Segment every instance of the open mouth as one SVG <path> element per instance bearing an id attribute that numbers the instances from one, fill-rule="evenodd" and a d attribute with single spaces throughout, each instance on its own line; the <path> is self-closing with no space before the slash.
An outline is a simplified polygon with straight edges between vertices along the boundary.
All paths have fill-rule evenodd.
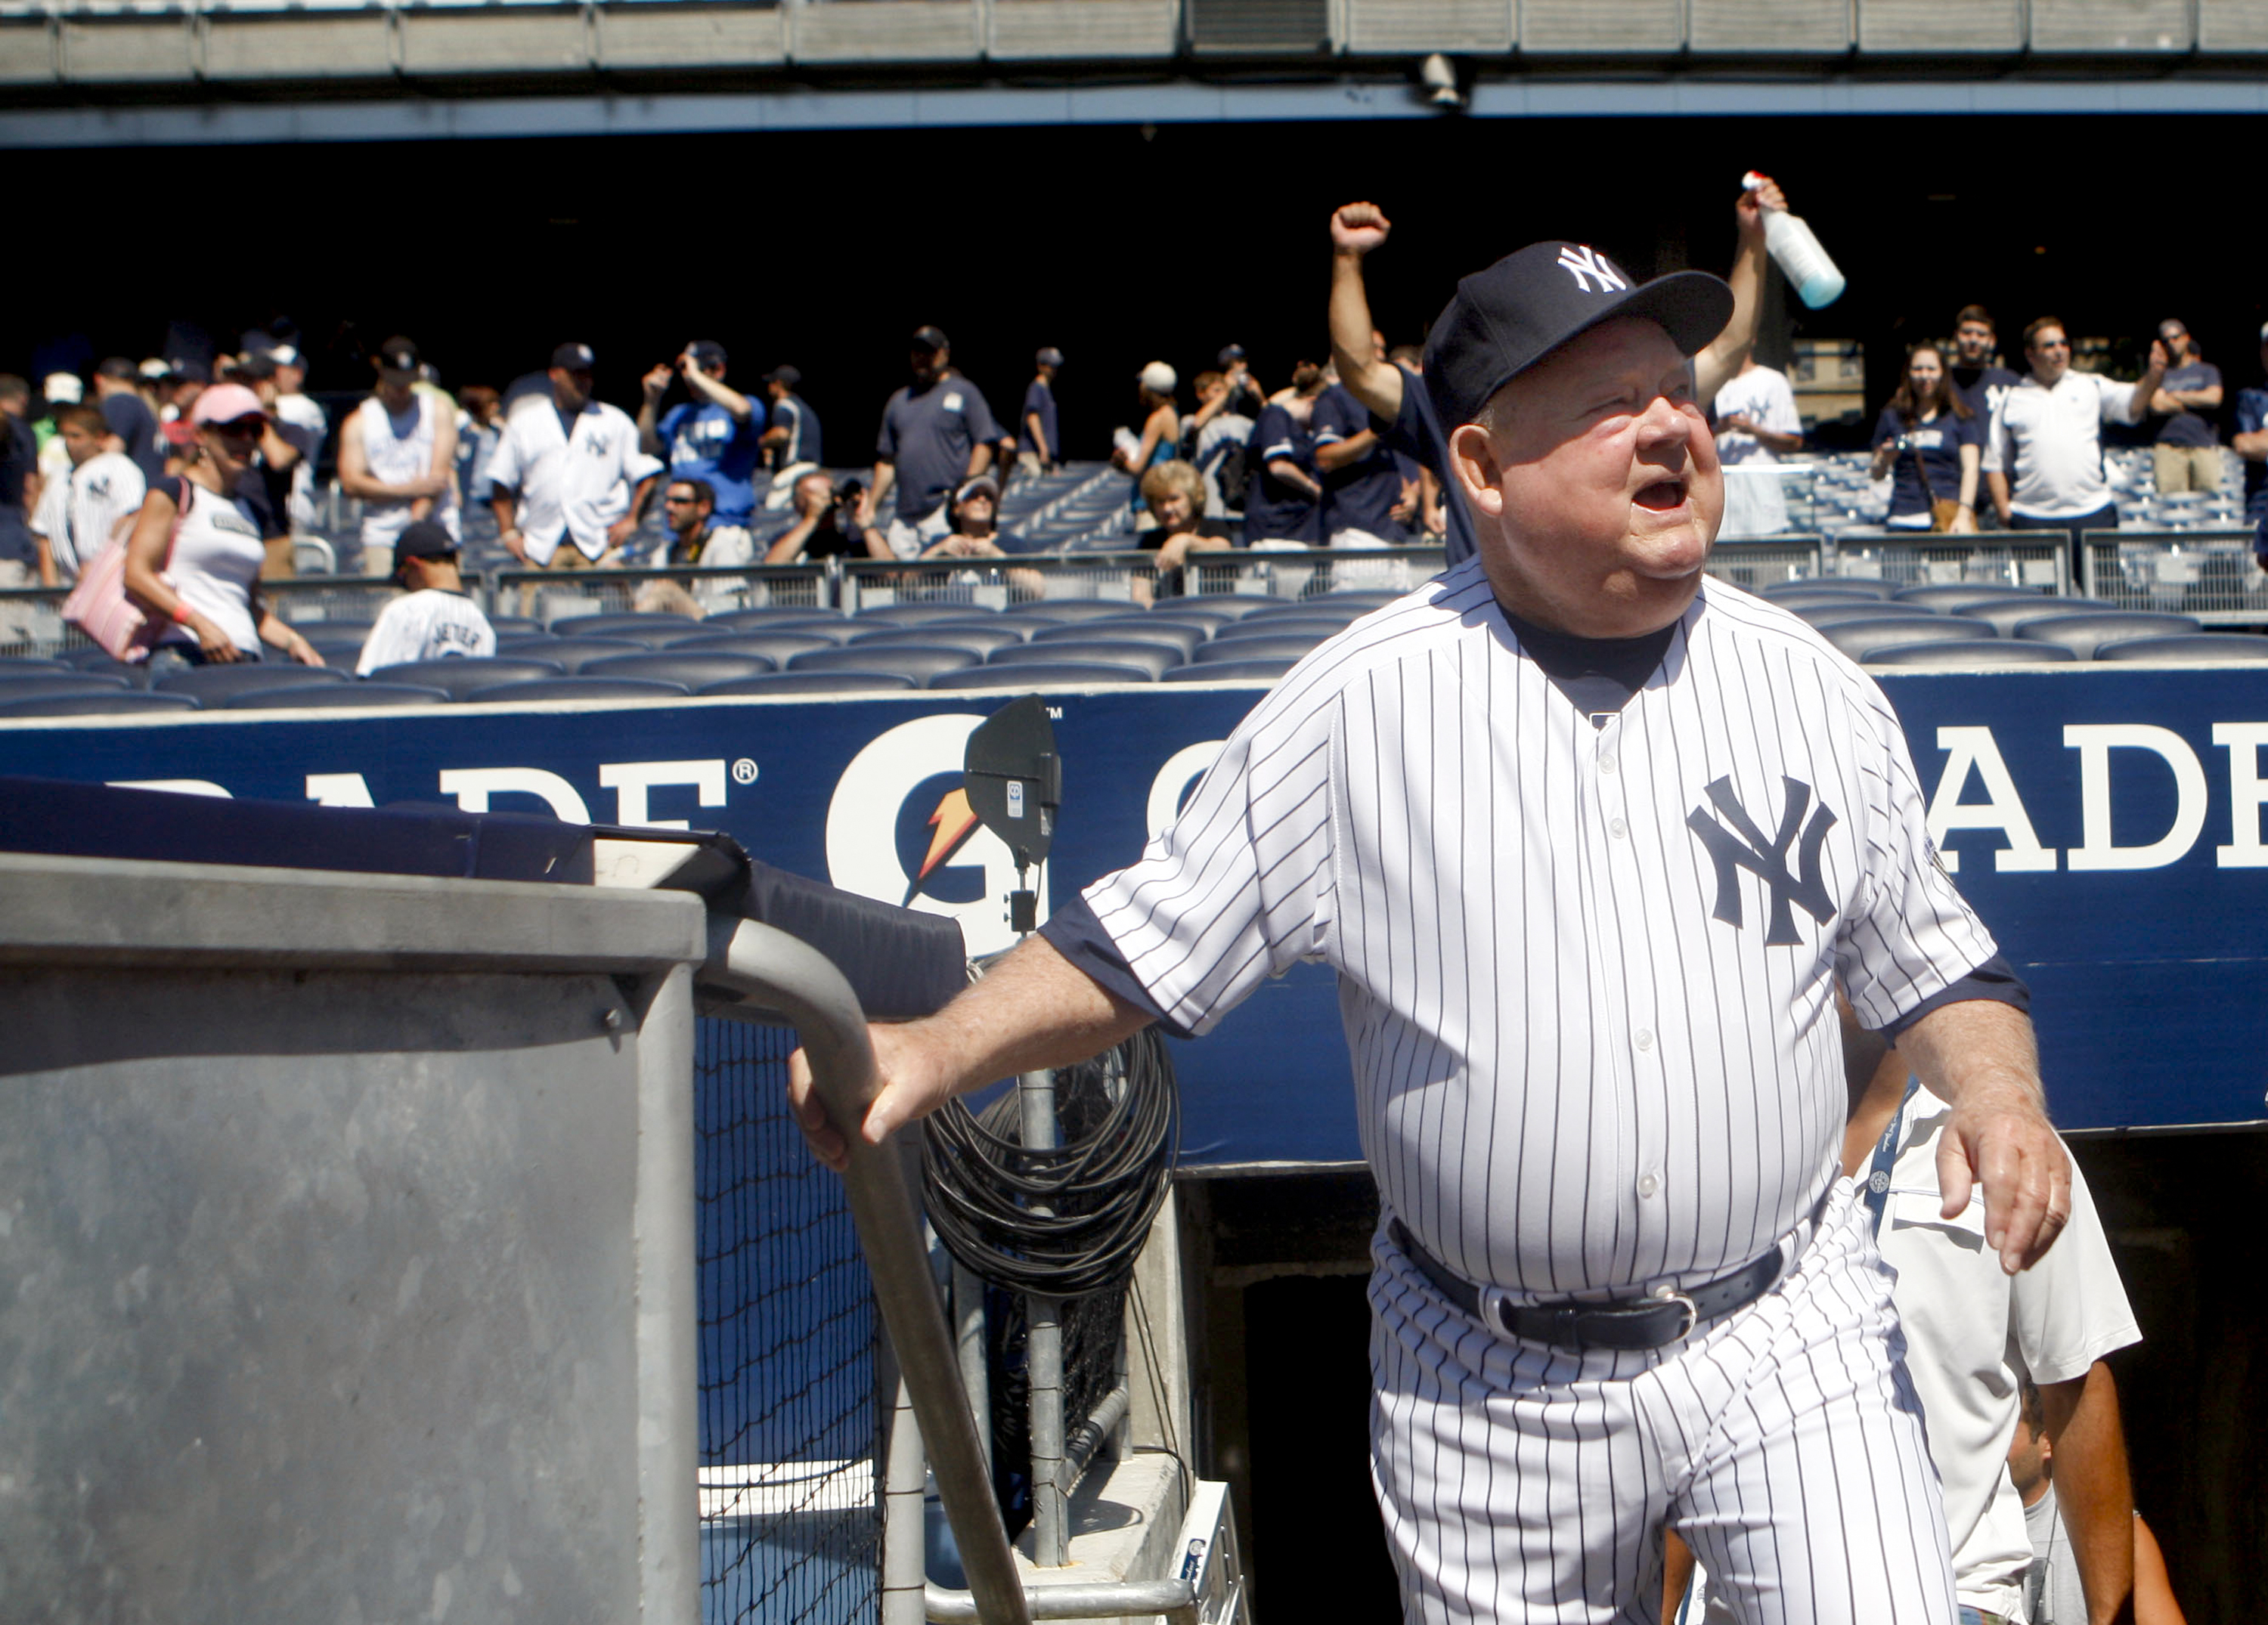
<path id="1" fill-rule="evenodd" d="M 1653 482 L 1640 489 L 1632 499 L 1637 506 L 1658 511 L 1671 510 L 1682 504 L 1685 499 L 1687 488 L 1685 481 L 1679 478 L 1666 478 Z"/>

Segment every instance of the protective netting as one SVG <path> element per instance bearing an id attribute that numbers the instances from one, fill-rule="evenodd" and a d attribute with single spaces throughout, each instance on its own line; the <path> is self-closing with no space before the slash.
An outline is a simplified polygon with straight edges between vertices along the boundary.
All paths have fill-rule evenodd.
<path id="1" fill-rule="evenodd" d="M 1027 1300 L 1023 1295 L 989 1286 L 984 1291 L 995 1496 L 1012 1538 L 1032 1519 L 1027 1371 Z M 1064 1427 L 1067 1438 L 1096 1408 L 1116 1383 L 1121 1364 L 1126 1286 L 1123 1283 L 1077 1298 L 1057 1300 L 1063 1346 Z"/>
<path id="2" fill-rule="evenodd" d="M 878 1329 L 869 1280 L 839 1179 L 812 1159 L 785 1108 L 785 1062 L 796 1042 L 788 1031 L 710 1018 L 698 1023 L 696 1061 L 703 1624 L 867 1625 L 879 1607 L 880 1513 L 874 1355 Z"/>

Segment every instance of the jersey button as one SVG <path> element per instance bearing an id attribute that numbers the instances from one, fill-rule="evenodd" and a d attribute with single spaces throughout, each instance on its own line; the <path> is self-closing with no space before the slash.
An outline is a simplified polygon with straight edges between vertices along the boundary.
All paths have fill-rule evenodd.
<path id="1" fill-rule="evenodd" d="M 1635 1040 L 1637 1048 L 1642 1052 L 1651 1051 L 1653 1042 L 1653 1036 L 1649 1031 L 1640 1030 L 1636 1034 Z"/>
<path id="2" fill-rule="evenodd" d="M 1627 825 L 1623 819 L 1617 817 L 1610 820 L 1609 827 L 1609 832 L 1613 838 L 1618 840 L 1625 839 L 1627 835 Z"/>
<path id="3" fill-rule="evenodd" d="M 1616 768 L 1616 759 L 1611 752 L 1608 752 L 1600 757 L 1599 765 L 1601 772 L 1606 774 L 1613 774 Z"/>
<path id="4" fill-rule="evenodd" d="M 1651 1198 L 1656 1195 L 1660 1188 L 1660 1181 L 1656 1173 L 1650 1170 L 1639 1174 L 1635 1188 L 1638 1194 L 1641 1198 Z"/>

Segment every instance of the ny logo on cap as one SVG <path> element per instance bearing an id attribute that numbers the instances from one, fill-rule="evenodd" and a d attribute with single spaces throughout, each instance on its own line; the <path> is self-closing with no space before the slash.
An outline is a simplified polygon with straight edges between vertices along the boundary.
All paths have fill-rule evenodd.
<path id="1" fill-rule="evenodd" d="M 1608 261 L 1587 246 L 1571 246 L 1561 249 L 1557 263 L 1572 275 L 1581 290 L 1587 293 L 1626 290 L 1630 283 Z M 1598 285 L 1594 290 L 1589 278 L 1597 278 Z"/>

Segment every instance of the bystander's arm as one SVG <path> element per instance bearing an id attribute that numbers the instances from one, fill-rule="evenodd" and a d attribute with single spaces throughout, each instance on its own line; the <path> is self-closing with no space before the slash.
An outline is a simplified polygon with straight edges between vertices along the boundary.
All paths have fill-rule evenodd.
<path id="1" fill-rule="evenodd" d="M 2162 342 L 2154 342 L 2150 351 L 2148 364 L 2142 377 L 2132 386 L 2128 396 L 2123 420 L 2129 423 L 2139 423 L 2148 415 L 2153 401 L 2159 393 L 2169 361 Z"/>
<path id="2" fill-rule="evenodd" d="M 1052 466 L 1055 460 L 1054 452 L 1048 440 L 1043 422 L 1039 413 L 1033 412 L 1025 414 L 1025 428 L 1033 443 L 1035 454 L 1043 466 Z"/>
<path id="3" fill-rule="evenodd" d="M 990 441 L 979 440 L 972 446 L 963 477 L 964 481 L 976 478 L 988 472 L 992 464 L 994 452 L 993 445 Z"/>
<path id="4" fill-rule="evenodd" d="M 825 505 L 818 505 L 802 516 L 770 546 L 762 562 L 767 565 L 789 564 L 799 562 L 810 538 L 828 510 Z"/>
<path id="5" fill-rule="evenodd" d="M 2001 524 L 2004 527 L 2009 523 L 2013 513 L 2010 487 L 2006 474 L 1999 469 L 1986 471 L 1984 477 L 1992 504 Z"/>
<path id="6" fill-rule="evenodd" d="M 1391 224 L 1375 204 L 1355 202 L 1335 210 L 1330 224 L 1333 250 L 1328 315 L 1332 357 L 1342 385 L 1373 414 L 1390 423 L 1400 415 L 1405 382 L 1401 367 L 1373 357 L 1371 337 L 1374 330 L 1363 271 L 1363 256 L 1386 241 Z"/>
<path id="7" fill-rule="evenodd" d="M 1266 464 L 1268 472 L 1271 476 L 1300 491 L 1309 500 L 1319 500 L 1322 495 L 1322 486 L 1295 463 L 1288 460 L 1280 459 Z"/>
<path id="8" fill-rule="evenodd" d="M 895 481 L 895 463 L 891 460 L 878 459 L 873 466 L 870 483 L 861 507 L 861 518 L 869 521 L 878 521 L 885 511 L 886 501 L 894 490 Z"/>
<path id="9" fill-rule="evenodd" d="M 665 364 L 651 368 L 642 379 L 642 399 L 637 420 L 639 449 L 647 455 L 666 460 L 668 455 L 659 433 L 659 407 L 673 375 L 671 369 Z"/>
<path id="10" fill-rule="evenodd" d="M 2146 1522 L 2138 1515 L 2133 1520 L 2134 1540 L 2134 1625 L 2187 1625 L 2174 1593 L 2163 1554 Z"/>
<path id="11" fill-rule="evenodd" d="M 2132 1487 L 2115 1384 L 2109 1368 L 2098 1359 L 2084 1376 L 2040 1386 L 2047 1438 L 2052 1448 L 2056 1498 L 2078 1567 L 2091 1625 L 2131 1625 L 2134 1620 L 2135 1542 Z"/>
<path id="12" fill-rule="evenodd" d="M 2072 1212 L 2069 1159 L 2047 1116 L 2032 1024 L 2026 1014 L 2000 1002 L 1974 998 L 1940 1005 L 1899 1033 L 1896 1045 L 1924 1083 L 1954 1107 L 1937 1157 L 1944 1217 L 1955 1217 L 1968 1205 L 1974 1185 L 1983 1184 L 1986 1245 L 1998 1254 L 2004 1271 L 2013 1276 L 2043 1256 Z"/>
<path id="13" fill-rule="evenodd" d="M 1377 448 L 1378 438 L 1374 430 L 1366 428 L 1351 436 L 1316 445 L 1314 452 L 1317 464 L 1325 473 L 1334 472 L 1361 460 Z"/>
<path id="14" fill-rule="evenodd" d="M 680 370 L 690 393 L 723 408 L 736 419 L 745 421 L 750 417 L 754 408 L 749 398 L 731 387 L 721 379 L 711 377 L 696 365 L 683 364 Z M 649 449 L 649 454 L 660 454 Z"/>
<path id="15" fill-rule="evenodd" d="M 1696 398 L 1706 403 L 1739 372 L 1753 348 L 1759 323 L 1765 261 L 1764 208 L 1786 209 L 1785 195 L 1769 177 L 1762 177 L 1763 184 L 1754 192 L 1744 189 L 1735 206 L 1738 247 L 1727 280 L 1734 296 L 1734 311 L 1723 332 L 1695 358 Z"/>

